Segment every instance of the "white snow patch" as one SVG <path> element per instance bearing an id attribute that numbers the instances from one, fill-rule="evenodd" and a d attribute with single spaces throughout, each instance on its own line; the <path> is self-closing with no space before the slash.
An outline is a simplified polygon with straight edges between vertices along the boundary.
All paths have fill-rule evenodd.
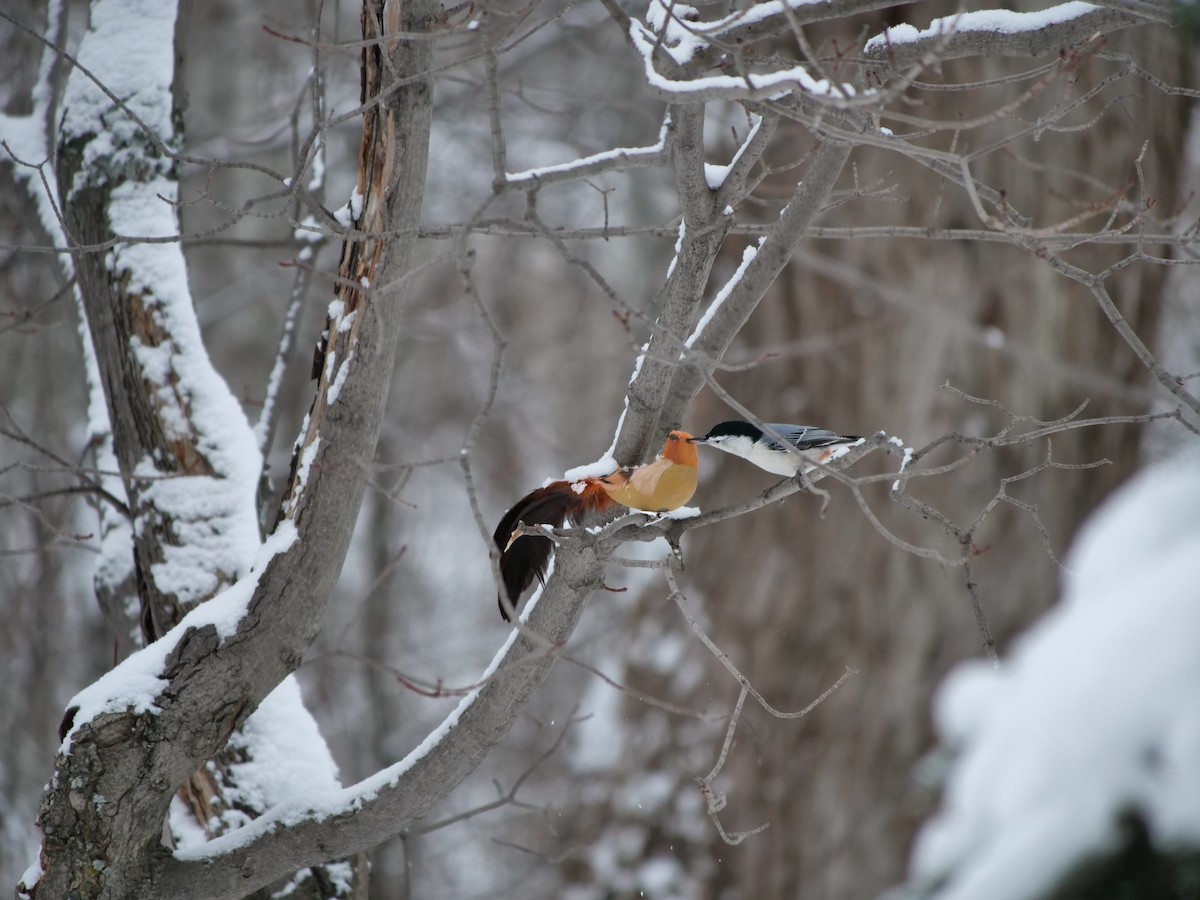
<path id="1" fill-rule="evenodd" d="M 80 68 L 72 69 L 63 97 L 61 131 L 65 139 L 91 136 L 84 148 L 84 163 L 76 178 L 75 188 L 127 166 L 146 164 L 145 146 L 149 139 L 130 115 L 119 108 L 82 69 L 89 69 L 123 105 L 165 144 L 173 132 L 170 86 L 174 77 L 174 36 L 176 4 L 150 0 L 98 0 L 90 6 L 89 29 L 80 44 L 77 56 Z M 116 229 L 118 234 L 141 232 Z"/>
<path id="2" fill-rule="evenodd" d="M 315 459 L 321 443 L 321 439 L 319 435 L 302 451 L 297 471 L 294 489 L 289 501 L 293 505 L 299 498 L 306 487 L 312 464 Z"/>
<path id="3" fill-rule="evenodd" d="M 619 466 L 610 451 L 602 456 L 595 462 L 568 469 L 563 475 L 561 480 L 572 482 L 578 482 L 588 478 L 600 478 L 611 474 L 617 470 Z M 558 479 L 551 479 L 544 482 L 544 486 Z"/>
<path id="4" fill-rule="evenodd" d="M 685 220 L 681 219 L 679 225 L 677 239 L 674 246 L 674 254 L 668 266 L 666 277 L 669 280 L 673 274 L 678 260 L 684 238 L 686 234 L 686 224 Z M 643 353 L 645 352 L 645 348 L 648 344 L 643 347 Z"/>
<path id="5" fill-rule="evenodd" d="M 1040 11 L 1028 12 L 1015 12 L 1007 10 L 984 10 L 964 13 L 934 19 L 927 28 L 920 30 L 906 23 L 894 26 L 869 39 L 864 46 L 864 52 L 870 52 L 878 48 L 909 43 L 956 33 L 971 32 L 990 32 L 1008 34 L 1037 31 L 1052 25 L 1063 23 L 1100 9 L 1094 4 L 1073 0 Z"/>
<path id="6" fill-rule="evenodd" d="M 175 595 L 186 605 L 204 600 L 217 589 L 221 580 L 236 577 L 246 570 L 258 547 L 258 530 L 256 521 L 244 514 L 245 496 L 220 479 L 204 476 L 161 477 L 151 463 L 145 462 L 138 468 L 138 474 L 147 478 L 141 497 L 142 502 L 169 513 L 177 542 L 164 549 L 164 559 L 151 566 L 158 589 Z"/>
<path id="7" fill-rule="evenodd" d="M 325 229 L 317 221 L 314 216 L 310 215 L 298 222 L 293 234 L 296 240 L 312 244 L 322 241 L 325 236 Z M 304 248 L 301 253 L 307 252 L 308 248 Z"/>
<path id="8" fill-rule="evenodd" d="M 297 539 L 297 533 L 293 523 L 285 520 L 259 548 L 252 571 L 216 596 L 196 607 L 162 638 L 133 654 L 74 696 L 66 706 L 77 708 L 71 728 L 62 742 L 60 752 L 69 753 L 73 735 L 83 725 L 106 713 L 130 710 L 138 714 L 161 712 L 157 700 L 168 683 L 162 676 L 167 658 L 187 631 L 212 625 L 223 640 L 234 635 L 253 595 L 262 571 L 274 556 L 287 551 Z"/>
<path id="9" fill-rule="evenodd" d="M 654 145 L 640 147 L 616 148 L 599 152 L 567 162 L 534 168 L 505 174 L 506 182 L 515 183 L 539 180 L 550 175 L 566 173 L 579 169 L 614 160 L 630 160 L 645 157 L 655 157 L 660 155 L 664 150 L 669 119 L 660 128 L 658 140 Z"/>
<path id="10" fill-rule="evenodd" d="M 326 393 L 327 404 L 332 405 L 336 403 L 346 379 L 350 371 L 355 358 L 355 353 L 351 351 L 341 365 L 337 370 L 336 374 Z M 330 354 L 331 360 L 335 354 Z"/>
<path id="11" fill-rule="evenodd" d="M 45 872 L 40 859 L 40 854 L 26 869 L 19 880 L 18 885 L 19 889 L 17 895 L 20 900 L 30 897 L 33 889 L 41 879 Z"/>
<path id="12" fill-rule="evenodd" d="M 751 120 L 751 127 L 746 137 L 736 151 L 729 164 L 721 165 L 705 163 L 704 166 L 706 181 L 710 189 L 717 190 L 722 186 L 731 168 L 736 164 L 759 130 L 762 123 L 762 116 L 752 115 Z M 727 206 L 725 215 L 732 215 L 732 208 Z"/>
<path id="13" fill-rule="evenodd" d="M 914 448 L 910 446 L 906 446 L 902 440 L 896 437 L 890 437 L 889 443 L 903 448 L 903 452 L 901 464 L 898 470 L 898 475 L 903 473 L 911 463 L 915 452 Z M 892 484 L 891 489 L 892 493 L 900 489 L 901 479 L 897 478 Z"/>
<path id="14" fill-rule="evenodd" d="M 325 160 L 324 155 L 321 149 L 316 149 L 310 158 L 311 171 L 310 172 L 310 178 L 306 186 L 309 191 L 314 193 L 320 190 L 324 183 L 325 173 Z"/>
<path id="15" fill-rule="evenodd" d="M 648 84 L 664 92 L 682 95 L 693 93 L 714 92 L 728 93 L 733 98 L 741 96 L 748 90 L 757 93 L 776 87 L 804 90 L 813 95 L 848 97 L 854 96 L 855 90 L 851 84 L 840 84 L 835 87 L 826 80 L 813 78 L 804 67 L 799 65 L 777 71 L 739 75 L 714 75 L 681 80 L 670 79 L 660 74 L 654 66 L 653 54 L 658 43 L 656 35 L 641 22 L 633 19 L 630 26 L 630 34 L 635 47 L 642 57 L 645 76 Z"/>
<path id="16" fill-rule="evenodd" d="M 260 813 L 297 795 L 298 790 L 334 791 L 340 788 L 337 767 L 314 719 L 304 705 L 299 685 L 294 676 L 289 676 L 269 694 L 230 741 L 234 749 L 246 749 L 245 760 L 231 765 L 229 776 L 232 787 L 226 798 L 232 803 L 243 805 Z M 243 813 L 232 811 L 237 820 L 228 823 L 239 827 L 248 821 Z"/>
<path id="17" fill-rule="evenodd" d="M 755 257 L 765 238 L 760 238 L 757 242 L 748 246 L 744 249 L 742 261 L 733 275 L 725 284 L 711 302 L 697 323 L 695 329 L 685 342 L 685 347 L 691 348 L 702 333 L 704 329 L 734 289 Z"/>
<path id="18" fill-rule="evenodd" d="M 171 834 L 175 841 L 176 846 L 192 846 L 204 843 L 208 838 L 208 833 L 198 822 L 187 803 L 180 794 L 176 792 L 171 801 L 168 812 L 168 820 Z"/>
<path id="19" fill-rule="evenodd" d="M 732 27 L 742 27 L 756 23 L 770 17 L 778 16 L 786 10 L 797 10 L 807 6 L 820 5 L 827 5 L 829 0 L 768 0 L 758 2 L 740 11 L 720 19 L 700 24 L 696 29 L 700 34 L 718 36 Z"/>
<path id="20" fill-rule="evenodd" d="M 939 814 L 923 827 L 911 864 L 916 885 L 937 886 L 930 895 L 938 900 L 1014 900 L 1045 895 L 1086 856 L 1115 849 L 1121 816 L 1133 811 L 1144 820 L 1153 845 L 1164 850 L 1200 846 L 1200 757 L 1200 609 L 1196 587 L 1200 582 L 1200 474 L 1194 458 L 1146 471 L 1113 495 L 1081 530 L 1070 555 L 1062 602 L 1029 630 L 1001 670 L 977 661 L 962 665 L 949 676 L 935 703 L 935 722 L 944 742 L 957 751 Z"/>
<path id="21" fill-rule="evenodd" d="M 661 35 L 661 48 L 666 51 L 677 64 L 684 65 L 692 60 L 697 52 L 707 46 L 706 42 L 699 38 L 695 33 L 694 23 L 698 20 L 699 14 L 696 8 L 669 0 L 650 0 L 646 16 L 646 25 L 657 41 Z"/>
<path id="22" fill-rule="evenodd" d="M 399 779 L 443 740 L 458 723 L 461 716 L 476 700 L 483 686 L 490 681 L 519 633 L 514 628 L 478 681 L 481 686 L 465 696 L 437 727 L 403 759 L 348 788 L 310 790 L 306 784 L 299 792 L 294 787 L 288 799 L 284 799 L 259 818 L 237 830 L 217 838 L 201 846 L 176 849 L 174 856 L 181 860 L 199 860 L 227 853 L 279 828 L 292 826 L 307 820 L 323 821 L 332 816 L 352 813 L 377 797 L 383 791 L 395 786 Z M 539 594 L 535 593 L 526 604 L 521 619 L 527 616 Z"/>

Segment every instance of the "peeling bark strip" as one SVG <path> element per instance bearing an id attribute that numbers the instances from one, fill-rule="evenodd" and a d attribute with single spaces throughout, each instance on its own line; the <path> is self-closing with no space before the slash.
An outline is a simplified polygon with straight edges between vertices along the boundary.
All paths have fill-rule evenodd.
<path id="1" fill-rule="evenodd" d="M 297 451 L 286 516 L 299 525 L 269 539 L 275 555 L 263 555 L 255 574 L 212 602 L 241 615 L 217 625 L 174 629 L 155 645 L 131 657 L 92 688 L 90 712 L 77 716 L 68 751 L 58 753 L 39 819 L 44 835 L 40 879 L 29 892 L 42 900 L 242 897 L 304 867 L 350 854 L 331 852 L 321 836 L 315 853 L 289 844 L 238 865 L 217 849 L 202 863 L 181 863 L 162 843 L 163 823 L 173 796 L 298 664 L 317 633 L 348 547 L 365 485 L 358 466 L 374 456 L 398 335 L 402 275 L 408 270 L 424 186 L 431 117 L 431 41 L 389 39 L 364 52 L 365 128 L 359 226 L 389 237 L 347 242 L 341 270 L 352 287 L 339 289 L 316 397 Z M 208 434 L 195 412 L 212 394 L 190 393 L 175 351 L 203 350 L 198 333 L 182 341 L 176 299 L 162 294 L 162 278 L 140 277 L 133 264 L 147 245 L 121 244 L 110 255 L 79 251 L 76 261 L 117 440 L 119 461 L 134 498 L 156 510 L 202 479 L 212 490 L 203 496 L 214 504 L 223 475 L 246 504 L 251 549 L 258 543 L 253 501 L 260 466 L 254 437 L 234 401 L 228 429 Z M 154 223 L 164 235 L 177 233 L 173 206 L 155 196 L 175 196 L 169 109 L 142 83 L 124 85 L 121 72 L 143 74 L 139 66 L 104 67 L 111 54 L 89 67 L 110 92 L 100 92 L 77 70 L 66 95 L 59 175 L 69 235 L 77 247 L 99 244 L 122 230 L 113 205 L 138 200 L 149 214 L 170 213 L 171 224 Z M 174 7 L 155 0 L 97 0 L 86 40 L 100 48 L 133 39 L 126 55 L 172 71 Z M 389 3 L 368 2 L 363 15 L 367 38 L 431 30 L 433 2 Z M 148 516 L 143 529 L 154 542 L 139 560 L 148 592 L 168 593 L 158 582 L 156 545 L 166 559 L 173 539 L 204 554 L 203 540 Z M 356 849 L 373 845 L 386 836 L 382 831 L 359 839 Z M 139 27 L 120 30 L 133 5 Z M 143 21 L 163 32 L 150 39 L 140 29 Z M 210 505 L 202 525 L 223 512 Z M 97 135 L 109 138 L 111 150 L 100 150 Z M 176 454 L 177 440 L 196 451 Z M 177 244 L 152 245 L 178 254 Z M 191 471 L 203 459 L 209 472 Z M 221 588 L 217 577 L 207 595 Z"/>
<path id="2" fill-rule="evenodd" d="M 411 201 L 412 184 L 404 177 L 416 153 L 427 154 L 427 147 L 415 147 L 416 136 L 398 101 L 401 95 L 422 94 L 428 102 L 431 89 L 423 72 L 414 72 L 397 65 L 400 53 L 411 54 L 429 41 L 406 41 L 386 36 L 406 32 L 401 20 L 402 0 L 366 0 L 361 15 L 363 39 L 360 100 L 365 109 L 356 188 L 349 202 L 353 232 L 343 243 L 337 285 L 313 363 L 313 377 L 319 382 L 306 424 L 294 451 L 288 486 L 280 513 L 280 519 L 299 516 L 298 502 L 311 473 L 309 467 L 319 447 L 321 426 L 330 407 L 341 398 L 341 391 L 355 358 L 372 302 L 390 302 L 393 298 L 376 293 L 375 286 L 390 283 L 394 277 L 385 273 L 388 251 L 395 239 L 387 235 L 396 228 L 395 211 L 398 205 Z M 357 461 L 343 459 L 340 463 L 352 465 Z"/>

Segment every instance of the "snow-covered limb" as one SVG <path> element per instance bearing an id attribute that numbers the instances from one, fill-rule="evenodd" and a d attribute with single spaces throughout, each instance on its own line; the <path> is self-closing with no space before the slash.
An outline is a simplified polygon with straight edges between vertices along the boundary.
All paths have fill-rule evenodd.
<path id="1" fill-rule="evenodd" d="M 656 416 L 685 338 L 699 314 L 699 304 L 714 260 L 732 223 L 732 217 L 723 213 L 716 194 L 708 187 L 704 174 L 705 153 L 704 144 L 705 108 L 699 104 L 681 104 L 669 107 L 674 127 L 670 137 L 676 184 L 682 212 L 674 258 L 659 300 L 655 304 L 660 310 L 649 340 L 635 363 L 613 451 L 616 458 L 625 463 L 648 461 L 661 445 L 663 434 L 681 420 L 682 410 L 671 413 L 669 423 Z"/>
<path id="2" fill-rule="evenodd" d="M 465 695 L 451 712 L 421 742 L 401 760 L 344 789 L 336 785 L 317 785 L 298 793 L 294 786 L 280 791 L 266 814 L 236 830 L 206 843 L 179 849 L 174 857 L 181 862 L 213 860 L 250 846 L 253 842 L 282 828 L 293 828 L 308 823 L 323 823 L 336 818 L 349 816 L 370 806 L 395 789 L 403 777 L 445 740 L 469 709 L 477 702 L 481 692 L 492 679 L 508 655 L 520 632 L 514 628 L 477 681 L 479 686 Z"/>
<path id="3" fill-rule="evenodd" d="M 892 437 L 891 442 L 902 449 L 903 455 L 901 464 L 898 471 L 898 476 L 902 476 L 905 471 L 913 460 L 914 448 L 906 445 L 898 438 Z M 893 493 L 901 489 L 901 478 L 897 476 L 897 479 L 892 483 L 891 490 Z"/>
<path id="4" fill-rule="evenodd" d="M 713 312 L 711 320 L 692 343 L 692 348 L 700 352 L 689 358 L 689 365 L 677 367 L 671 374 L 666 414 L 682 416 L 683 411 L 700 390 L 738 332 L 788 261 L 796 244 L 822 207 L 850 153 L 850 144 L 826 140 L 815 152 L 804 179 L 798 185 L 780 217 L 779 225 L 762 242 L 723 302 Z M 862 121 L 848 115 L 853 120 L 850 127 L 861 127 Z"/>
<path id="5" fill-rule="evenodd" d="M 75 267 L 109 407 L 114 412 L 113 437 L 133 516 L 133 536 L 141 562 L 141 598 L 157 633 L 172 627 L 183 609 L 209 596 L 244 572 L 259 542 L 254 500 L 262 460 L 240 406 L 209 361 L 191 302 L 184 259 L 178 243 L 118 244 L 107 254 L 78 254 Z M 63 210 L 74 240 L 86 247 L 115 234 L 139 232 L 156 237 L 178 235 L 177 181 L 170 164 L 155 148 L 172 134 L 174 5 L 141 0 L 131 4 L 100 0 L 93 5 L 90 27 L 78 50 L 79 68 L 72 68 L 65 88 L 59 145 L 65 149 L 59 182 L 67 185 Z M 93 411 L 94 430 L 104 427 L 100 416 Z M 122 97 L 123 107 L 115 107 L 111 96 Z"/>
<path id="6" fill-rule="evenodd" d="M 981 55 L 996 57 L 1033 57 L 1070 47 L 1086 45 L 1096 35 L 1109 33 L 1131 26 L 1154 24 L 1158 19 L 1138 14 L 1133 7 L 1111 8 L 1074 0 L 1041 11 L 1024 13 L 1005 10 L 983 10 L 935 19 L 928 27 L 921 29 L 905 24 L 892 27 L 868 40 L 864 46 L 864 55 L 869 59 L 886 60 L 898 67 L 905 67 L 919 61 L 926 54 L 931 53 L 939 60 Z"/>
<path id="7" fill-rule="evenodd" d="M 226 752 L 233 760 L 221 774 L 223 806 L 219 832 L 225 834 L 244 827 L 271 808 L 295 798 L 301 784 L 305 793 L 326 794 L 341 789 L 337 766 L 311 714 L 304 704 L 295 675 L 288 677 L 269 695 L 231 738 Z M 192 840 L 180 839 L 176 845 L 202 855 L 208 835 L 191 832 Z M 180 816 L 177 803 L 173 807 L 172 826 L 182 834 L 187 834 L 188 816 Z"/>
<path id="8" fill-rule="evenodd" d="M 647 147 L 619 148 L 604 151 L 564 163 L 540 167 L 519 172 L 505 174 L 505 184 L 516 186 L 528 182 L 532 186 L 579 179 L 604 172 L 621 171 L 635 168 L 665 165 L 668 159 L 665 149 L 670 122 L 669 115 L 663 123 L 656 143 Z"/>
<path id="9" fill-rule="evenodd" d="M 484 684 L 462 700 L 451 715 L 404 760 L 347 789 L 286 804 L 241 831 L 164 861 L 154 883 L 164 897 L 201 885 L 207 898 L 237 898 L 281 873 L 331 857 L 348 856 L 412 825 L 476 767 L 486 753 L 503 737 L 531 694 L 553 666 L 556 654 L 545 647 L 559 647 L 574 630 L 589 595 L 602 587 L 605 553 L 596 545 L 597 539 L 583 534 L 557 551 L 555 565 L 560 576 L 549 579 L 540 602 L 528 611 L 524 629 L 513 631 L 488 668 Z"/>
<path id="10" fill-rule="evenodd" d="M 300 251 L 299 258 L 301 265 L 297 270 L 281 330 L 272 367 L 266 382 L 263 402 L 259 417 L 254 426 L 254 434 L 260 453 L 265 456 L 269 453 L 279 415 L 278 398 L 284 375 L 294 343 L 296 330 L 300 320 L 312 273 L 310 262 L 315 256 L 312 245 L 323 240 L 322 235 L 299 228 L 295 231 L 297 239 L 312 241 Z"/>
<path id="11" fill-rule="evenodd" d="M 211 625 L 220 641 L 235 635 L 262 573 L 273 557 L 287 551 L 297 539 L 296 529 L 289 523 L 282 524 L 261 547 L 248 574 L 214 598 L 196 607 L 165 635 L 132 655 L 75 695 L 67 704 L 71 723 L 59 752 L 70 754 L 73 736 L 82 728 L 104 714 L 131 710 L 136 713 L 159 714 L 162 694 L 167 687 L 167 660 L 176 652 L 180 639 L 186 634 Z"/>
<path id="12" fill-rule="evenodd" d="M 190 779 L 297 665 L 316 632 L 353 528 L 364 486 L 354 466 L 319 466 L 323 454 L 334 448 L 350 461 L 372 457 L 398 329 L 399 302 L 392 287 L 376 291 L 383 299 L 372 317 L 347 315 L 332 329 L 331 343 L 350 373 L 328 398 L 325 384 L 303 448 L 311 460 L 310 477 L 253 573 L 169 632 L 170 614 L 161 619 L 166 637 L 81 694 L 65 752 L 59 755 L 41 815 L 45 869 L 37 889 L 43 897 L 64 896 L 101 868 L 106 897 L 148 897 L 165 817 L 177 787 Z M 196 601 L 245 570 L 258 544 L 254 505 L 260 462 L 254 436 L 226 386 L 209 368 L 187 293 L 186 272 L 176 244 L 118 245 L 109 254 L 80 249 L 74 258 L 113 418 L 118 457 L 140 527 L 134 534 L 146 581 L 176 603 Z M 71 80 L 65 98 L 79 107 L 64 113 L 60 182 L 66 185 L 65 220 L 78 248 L 98 247 L 131 222 L 155 235 L 175 235 L 173 170 L 144 130 L 172 122 L 169 86 L 174 62 L 174 5 L 97 0 L 79 53 L 106 91 Z M 416 86 L 393 89 L 389 109 L 404 123 L 380 122 L 377 109 L 364 142 L 364 157 L 404 160 L 388 170 L 386 190 L 375 169 L 364 173 L 364 212 L 389 239 L 386 251 L 371 249 L 372 265 L 342 279 L 358 286 L 366 276 L 394 286 L 407 269 L 423 187 L 430 114 L 427 42 L 398 45 L 390 64 L 415 73 Z M 248 739 L 239 743 L 239 763 L 224 781 L 246 796 L 261 793 L 250 752 L 268 744 Z M 402 28 L 427 29 L 433 9 L 420 3 L 405 4 Z M 328 414 L 327 398 L 355 408 L 356 415 Z M 366 332 L 370 351 L 352 356 L 359 330 Z M 377 42 L 364 51 L 382 72 Z M 316 731 L 305 721 L 299 723 L 310 741 Z"/>
<path id="13" fill-rule="evenodd" d="M 692 25 L 692 31 L 707 42 L 728 46 L 759 40 L 774 35 L 785 33 L 794 27 L 851 16 L 862 13 L 905 4 L 909 0 L 763 0 L 722 18 Z"/>
<path id="14" fill-rule="evenodd" d="M 700 317 L 692 333 L 684 342 L 686 348 L 691 348 L 741 279 L 749 265 L 754 259 L 765 238 L 761 238 L 756 242 L 747 246 L 744 250 L 741 262 L 733 274 L 721 288 Z M 680 358 L 685 354 L 681 353 Z"/>
<path id="15" fill-rule="evenodd" d="M 959 667 L 946 682 L 935 705 L 935 720 L 945 745 L 958 754 L 951 767 L 941 810 L 922 830 L 913 855 L 912 889 L 939 900 L 1024 900 L 1045 896 L 1084 863 L 1120 853 L 1130 835 L 1122 823 L 1132 815 L 1144 826 L 1151 846 L 1161 853 L 1194 852 L 1200 845 L 1200 787 L 1195 760 L 1200 757 L 1200 712 L 1194 697 L 1200 678 L 1200 624 L 1195 587 L 1200 578 L 1200 533 L 1194 512 L 1200 503 L 1200 479 L 1193 456 L 1144 472 L 1106 502 L 1082 530 L 1069 556 L 1062 602 L 1022 638 L 1003 670 L 973 662 Z"/>
<path id="16" fill-rule="evenodd" d="M 803 65 L 798 65 L 785 69 L 767 72 L 747 72 L 744 76 L 714 75 L 678 79 L 667 77 L 659 72 L 654 61 L 655 50 L 658 46 L 656 35 L 643 23 L 633 20 L 630 27 L 630 35 L 634 46 L 642 57 L 647 84 L 663 97 L 675 101 L 748 100 L 768 98 L 799 90 L 815 96 L 834 98 L 854 96 L 854 87 L 848 84 L 833 85 L 822 79 L 814 79 Z"/>
<path id="17" fill-rule="evenodd" d="M 668 0 L 650 0 L 646 15 L 646 24 L 658 48 L 667 54 L 677 65 L 682 66 L 692 61 L 698 52 L 707 47 L 707 43 L 698 37 L 695 25 L 700 12 L 694 7 Z"/>

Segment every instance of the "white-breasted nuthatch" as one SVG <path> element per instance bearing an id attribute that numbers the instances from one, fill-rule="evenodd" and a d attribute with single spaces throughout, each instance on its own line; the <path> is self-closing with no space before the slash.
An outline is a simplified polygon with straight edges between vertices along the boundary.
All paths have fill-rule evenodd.
<path id="1" fill-rule="evenodd" d="M 704 444 L 745 459 L 763 470 L 774 474 L 791 477 L 797 475 L 802 465 L 806 473 L 832 458 L 832 447 L 862 440 L 857 436 L 843 436 L 829 430 L 808 426 L 774 423 L 766 423 L 766 431 L 746 421 L 727 421 L 714 426 L 705 436 L 691 439 L 693 443 Z"/>

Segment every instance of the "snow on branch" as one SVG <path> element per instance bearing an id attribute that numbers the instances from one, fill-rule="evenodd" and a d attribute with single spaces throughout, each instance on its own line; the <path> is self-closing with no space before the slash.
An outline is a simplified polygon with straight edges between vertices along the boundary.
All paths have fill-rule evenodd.
<path id="1" fill-rule="evenodd" d="M 523 183 L 535 185 L 574 180 L 609 171 L 623 171 L 634 168 L 665 165 L 668 159 L 666 152 L 666 140 L 671 121 L 667 116 L 660 129 L 658 139 L 655 144 L 643 147 L 611 149 L 564 163 L 535 168 L 513 173 L 506 173 L 505 180 L 508 185 L 518 186 Z"/>
<path id="2" fill-rule="evenodd" d="M 178 243 L 117 243 L 108 254 L 79 254 L 76 259 L 87 316 L 114 419 L 114 440 L 135 513 L 134 530 L 151 594 L 186 606 L 207 598 L 245 571 L 257 548 L 259 536 L 254 501 L 262 460 L 240 405 L 207 356 L 192 302 L 184 256 Z M 166 239 L 178 234 L 178 181 L 170 160 L 160 155 L 161 140 L 172 135 L 175 7 L 150 0 L 100 0 L 93 5 L 91 21 L 65 88 L 59 146 L 63 148 L 64 214 L 73 240 L 87 245 L 115 234 L 141 233 Z M 150 602 L 156 626 L 173 624 L 173 617 Z M 85 187 L 99 195 L 103 209 L 97 213 L 79 191 Z M 132 359 L 136 391 L 121 377 Z"/>
<path id="3" fill-rule="evenodd" d="M 690 24 L 698 19 L 699 13 L 696 8 L 667 0 L 651 0 L 646 15 L 646 22 L 662 49 L 679 65 L 686 65 L 708 44 L 698 37 L 696 29 Z"/>
<path id="4" fill-rule="evenodd" d="M 912 64 L 928 53 L 940 60 L 974 56 L 1032 57 L 1087 43 L 1095 37 L 1126 27 L 1153 24 L 1157 19 L 1120 8 L 1108 8 L 1077 0 L 1073 0 L 1035 12 L 1015 12 L 1007 10 L 983 10 L 934 19 L 927 28 L 920 29 L 908 24 L 894 26 L 868 40 L 864 46 L 864 54 L 868 59 L 887 60 L 900 67 Z"/>
<path id="5" fill-rule="evenodd" d="M 206 843 L 178 850 L 174 858 L 183 863 L 218 859 L 254 846 L 254 842 L 282 828 L 294 828 L 303 823 L 317 824 L 367 808 L 391 800 L 403 776 L 441 744 L 459 723 L 464 713 L 476 703 L 482 690 L 492 680 L 521 631 L 515 628 L 494 655 L 490 664 L 477 681 L 478 686 L 468 693 L 422 741 L 401 760 L 348 787 L 298 793 L 294 790 L 280 792 L 280 802 L 259 818 L 241 828 Z M 523 619 L 531 612 L 531 608 L 523 611 Z"/>
<path id="6" fill-rule="evenodd" d="M 175 64 L 173 52 L 176 5 L 148 0 L 131 0 L 127 3 L 99 1 L 91 5 L 89 30 L 79 48 L 63 98 L 62 141 L 84 140 L 83 157 L 71 189 L 77 190 L 86 184 L 121 180 L 123 174 L 141 166 L 167 148 L 173 130 L 171 89 Z M 112 222 L 117 233 L 140 233 L 135 222 Z M 159 169 L 166 173 L 170 161 L 160 157 Z"/>
<path id="7" fill-rule="evenodd" d="M 692 333 L 684 342 L 685 347 L 690 349 L 706 328 L 716 313 L 725 302 L 733 290 L 741 280 L 746 270 L 756 256 L 765 238 L 760 238 L 757 242 L 746 247 L 743 252 L 742 260 L 734 273 L 722 287 L 700 317 Z M 681 353 L 680 358 L 685 354 Z"/>
<path id="8" fill-rule="evenodd" d="M 906 4 L 910 0 L 765 0 L 723 18 L 693 26 L 693 34 L 709 42 L 719 42 L 726 45 L 758 40 L 798 26 L 837 19 L 875 10 Z"/>
<path id="9" fill-rule="evenodd" d="M 575 594 L 588 595 L 603 585 L 604 561 L 600 538 L 583 534 L 556 553 L 556 567 L 563 575 L 547 580 L 542 601 L 526 609 L 521 627 L 513 630 L 474 690 L 463 699 L 439 727 L 401 761 L 342 791 L 326 791 L 284 803 L 240 830 L 202 846 L 179 851 L 156 872 L 156 885 L 164 896 L 175 896 L 188 887 L 203 886 L 205 897 L 239 897 L 279 875 L 328 858 L 349 855 L 415 823 L 476 767 L 493 745 L 502 738 L 535 687 L 544 679 L 582 614 L 583 603 L 570 601 Z"/>
<path id="10" fill-rule="evenodd" d="M 723 165 L 705 163 L 704 168 L 706 181 L 710 189 L 715 190 L 721 188 L 730 171 L 735 168 L 746 152 L 748 148 L 752 147 L 759 135 L 763 120 L 761 116 L 752 114 L 750 131 L 745 139 L 739 146 L 729 164 Z"/>
<path id="11" fill-rule="evenodd" d="M 166 670 L 182 636 L 211 625 L 221 641 L 235 635 L 264 570 L 272 558 L 287 551 L 297 540 L 297 531 L 292 523 L 283 521 L 260 548 L 250 573 L 217 596 L 195 608 L 164 636 L 132 655 L 75 695 L 67 705 L 70 724 L 64 735 L 61 752 L 70 753 L 73 736 L 84 726 L 104 714 L 130 710 L 137 714 L 160 712 L 159 701 L 168 684 Z"/>
<path id="12" fill-rule="evenodd" d="M 675 101 L 704 102 L 715 100 L 747 100 L 773 97 L 799 90 L 815 96 L 848 97 L 854 94 L 853 86 L 847 84 L 833 85 L 827 80 L 813 78 L 804 66 L 799 65 L 784 69 L 760 73 L 748 72 L 743 75 L 713 75 L 682 79 L 669 78 L 658 71 L 654 62 L 655 51 L 661 46 L 657 35 L 644 23 L 632 19 L 629 32 L 633 44 L 642 59 L 647 83 L 659 95 Z"/>

